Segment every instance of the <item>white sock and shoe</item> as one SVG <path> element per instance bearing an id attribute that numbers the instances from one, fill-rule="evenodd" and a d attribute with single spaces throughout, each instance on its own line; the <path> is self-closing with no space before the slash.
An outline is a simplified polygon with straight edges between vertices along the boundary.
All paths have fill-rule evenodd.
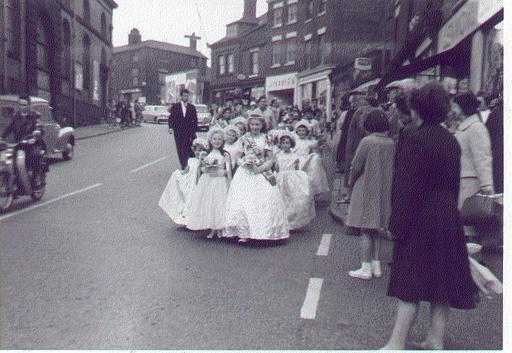
<path id="1" fill-rule="evenodd" d="M 362 262 L 361 264 L 361 268 L 357 270 L 349 272 L 349 276 L 356 278 L 365 280 L 369 280 L 372 279 L 372 268 L 371 263 L 367 262 Z"/>
<path id="2" fill-rule="evenodd" d="M 377 278 L 381 278 L 382 277 L 381 262 L 377 260 L 372 260 L 371 266 L 371 270 L 373 277 Z"/>

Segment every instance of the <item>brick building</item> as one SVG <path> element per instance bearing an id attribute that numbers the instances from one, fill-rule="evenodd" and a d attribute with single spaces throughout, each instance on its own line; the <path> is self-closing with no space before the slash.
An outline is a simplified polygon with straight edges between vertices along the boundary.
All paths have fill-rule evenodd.
<path id="1" fill-rule="evenodd" d="M 385 15 L 389 0 L 359 0 L 356 7 L 352 0 L 268 0 L 268 12 L 262 16 L 254 27 L 238 33 L 230 28 L 233 24 L 228 25 L 226 37 L 210 46 L 212 50 L 213 87 L 217 100 L 222 103 L 224 88 L 229 86 L 230 92 L 242 91 L 246 96 L 248 91 L 243 88 L 246 84 L 260 93 L 263 84 L 267 98 L 278 98 L 284 104 L 301 104 L 304 99 L 317 99 L 330 113 L 333 88 L 330 75 L 337 66 L 352 63 L 357 56 L 383 43 L 386 36 L 382 24 L 387 24 Z M 250 83 L 251 53 L 258 53 L 258 75 L 251 77 L 258 80 Z M 251 14 L 255 2 L 246 1 L 243 20 L 248 18 L 247 12 Z M 251 94 L 254 99 L 258 96 Z"/>
<path id="2" fill-rule="evenodd" d="M 246 103 L 251 99 L 255 99 L 264 94 L 265 72 L 263 59 L 266 55 L 268 35 L 267 20 L 266 15 L 256 18 L 256 0 L 244 0 L 244 12 L 242 18 L 226 26 L 226 36 L 220 40 L 210 45 L 212 56 L 212 83 L 211 87 L 212 95 L 211 101 L 221 105 L 227 99 L 243 99 Z"/>
<path id="3" fill-rule="evenodd" d="M 143 96 L 148 104 L 161 104 L 165 96 L 165 76 L 170 73 L 174 73 L 192 70 L 197 70 L 199 74 L 199 81 L 203 82 L 208 81 L 207 74 L 207 57 L 197 50 L 197 42 L 199 38 L 194 35 L 187 36 L 190 40 L 190 46 L 188 47 L 152 40 L 142 41 L 141 35 L 137 29 L 133 29 L 129 35 L 128 45 L 114 48 L 112 68 L 112 88 L 113 96 L 117 99 L 138 99 Z M 209 92 L 199 92 L 198 96 L 207 96 Z M 203 91 L 208 88 L 201 84 Z"/>
<path id="4" fill-rule="evenodd" d="M 292 96 L 295 103 L 301 105 L 304 99 L 317 99 L 330 116 L 334 89 L 331 79 L 331 74 L 336 67 L 351 62 L 359 55 L 381 44 L 385 39 L 383 14 L 389 1 L 385 0 L 359 0 L 356 7 L 353 0 L 270 0 L 268 16 L 273 19 L 271 34 L 272 56 L 266 88 L 269 95 L 284 98 L 279 94 L 273 94 L 272 90 L 278 90 L 280 83 L 285 84 L 287 89 L 295 91 L 285 96 L 288 102 Z"/>
<path id="5" fill-rule="evenodd" d="M 112 53 L 112 14 L 117 5 L 113 0 L 77 0 L 73 1 L 55 0 L 0 0 L 0 24 L 2 28 L 0 36 L 0 93 L 27 94 L 48 99 L 53 107 L 57 119 L 63 123 L 74 125 L 85 125 L 99 122 L 105 113 L 104 109 L 109 97 L 110 62 Z"/>

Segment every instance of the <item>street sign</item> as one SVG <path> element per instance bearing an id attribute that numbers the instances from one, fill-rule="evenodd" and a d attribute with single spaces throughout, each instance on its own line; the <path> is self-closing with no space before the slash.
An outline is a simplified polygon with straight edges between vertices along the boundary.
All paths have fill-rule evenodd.
<path id="1" fill-rule="evenodd" d="M 372 60 L 369 58 L 362 57 L 360 58 L 356 58 L 355 61 L 354 68 L 358 70 L 364 71 L 368 71 L 372 69 Z"/>

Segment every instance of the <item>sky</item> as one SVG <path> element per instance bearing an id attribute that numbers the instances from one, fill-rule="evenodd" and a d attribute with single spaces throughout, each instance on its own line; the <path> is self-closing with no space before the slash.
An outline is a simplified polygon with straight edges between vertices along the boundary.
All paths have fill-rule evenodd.
<path id="1" fill-rule="evenodd" d="M 198 50 L 210 58 L 210 51 L 207 47 L 207 43 L 213 43 L 225 36 L 226 24 L 233 22 L 242 17 L 243 11 L 243 0 L 115 0 L 119 7 L 114 10 L 113 23 L 113 46 L 127 45 L 128 41 L 128 35 L 132 28 L 138 28 L 143 40 L 157 40 L 185 46 L 189 46 L 189 40 L 183 36 L 194 33 L 203 39 L 198 41 Z M 266 0 L 258 0 L 257 11 L 257 16 L 263 14 L 268 6 Z"/>

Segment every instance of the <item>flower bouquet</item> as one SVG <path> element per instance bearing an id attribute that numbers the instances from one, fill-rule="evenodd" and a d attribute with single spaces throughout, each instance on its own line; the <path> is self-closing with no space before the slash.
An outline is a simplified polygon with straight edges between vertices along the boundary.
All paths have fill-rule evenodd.
<path id="1" fill-rule="evenodd" d="M 242 140 L 242 143 L 245 147 L 247 152 L 244 158 L 244 166 L 251 168 L 255 168 L 259 167 L 265 163 L 265 156 L 263 151 L 257 147 L 256 143 L 252 137 L 245 135 Z M 272 171 L 269 170 L 261 172 L 261 173 L 269 183 L 273 186 L 277 185 L 277 181 L 275 176 Z"/>

